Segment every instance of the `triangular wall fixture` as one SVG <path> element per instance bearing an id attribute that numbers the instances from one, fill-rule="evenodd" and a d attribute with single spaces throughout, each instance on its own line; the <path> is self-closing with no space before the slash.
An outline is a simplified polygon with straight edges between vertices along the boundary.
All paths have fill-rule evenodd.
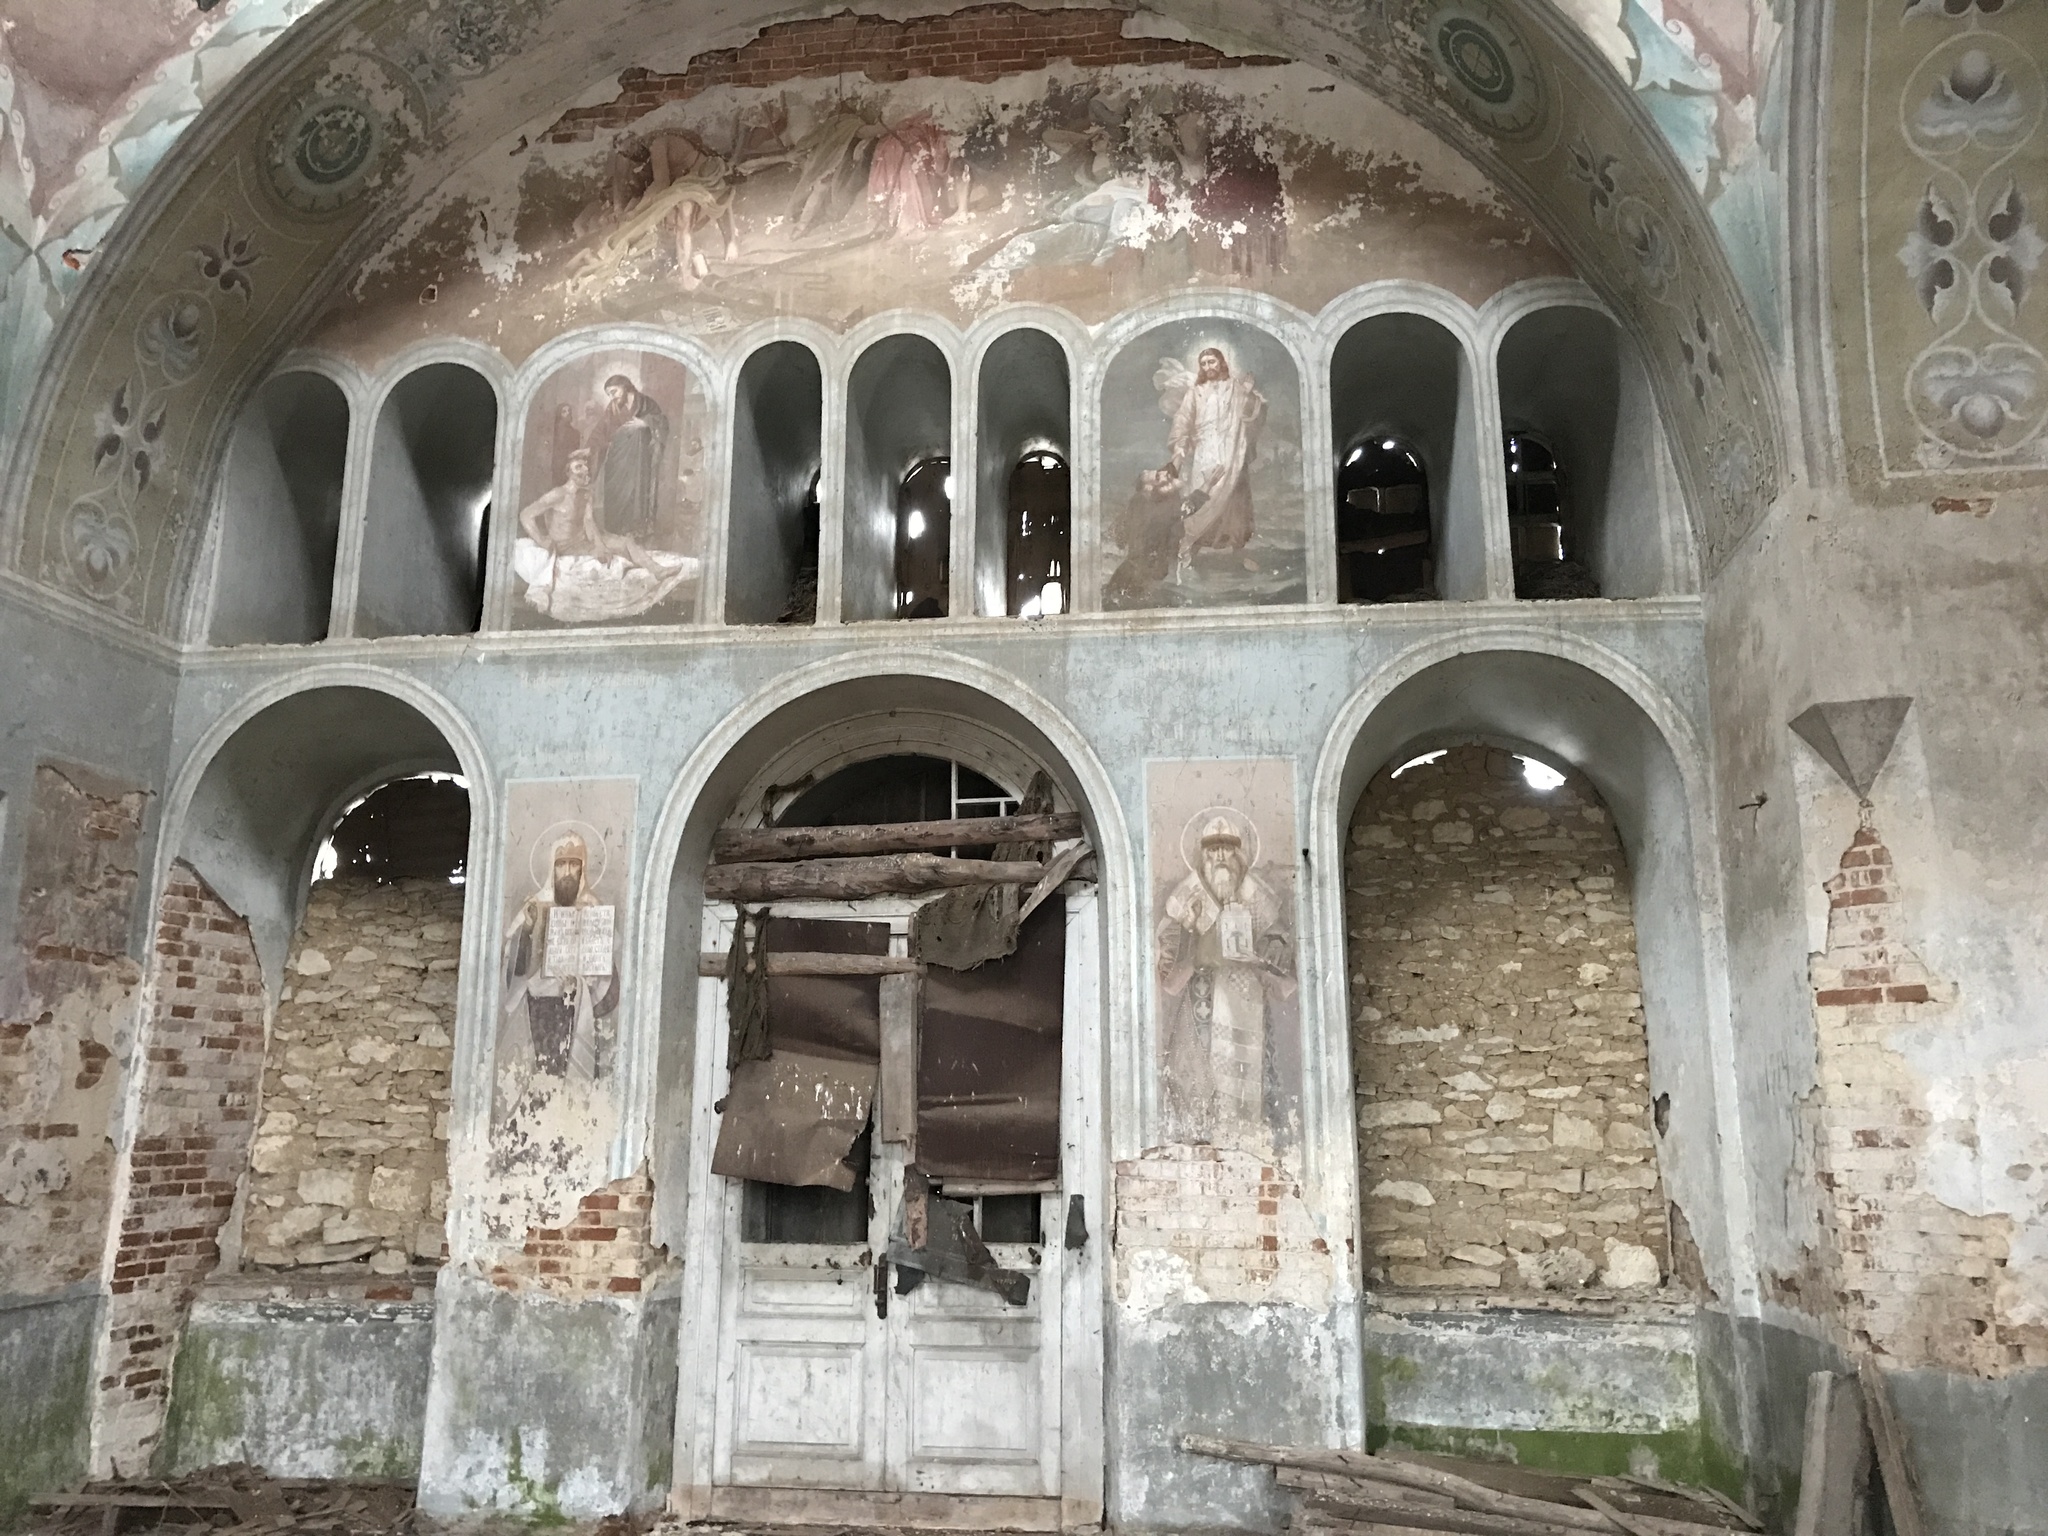
<path id="1" fill-rule="evenodd" d="M 1870 790 L 1887 761 L 1912 701 L 1911 697 L 1889 696 L 1867 699 L 1813 704 L 1790 722 L 1790 728 L 1826 761 L 1862 802 L 1868 800 Z"/>

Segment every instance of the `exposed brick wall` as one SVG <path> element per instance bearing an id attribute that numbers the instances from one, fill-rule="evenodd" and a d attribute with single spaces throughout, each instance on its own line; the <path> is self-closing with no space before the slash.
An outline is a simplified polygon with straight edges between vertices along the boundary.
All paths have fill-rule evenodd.
<path id="1" fill-rule="evenodd" d="M 1932 977 L 1906 942 L 1893 860 L 1867 814 L 1826 888 L 1830 904 L 1827 949 L 1811 962 L 1819 1051 L 1818 1162 L 1830 1248 L 1829 1282 L 1833 1300 L 1840 1344 L 1860 1352 L 1876 1351 L 1907 1367 L 1931 1366 L 1994 1377 L 2025 1367 L 2048 1366 L 2048 1328 L 2015 1319 L 2007 1276 L 2011 1222 L 2004 1216 L 1980 1217 L 1942 1203 L 1926 1186 L 1922 1171 L 1939 1127 L 1901 1050 L 1901 1036 L 1937 1028 L 1953 990 Z M 1951 1129 L 1967 1143 L 1975 1132 L 1965 1124 Z"/>
<path id="2" fill-rule="evenodd" d="M 1048 14 L 1016 5 L 989 5 L 900 22 L 846 11 L 834 17 L 774 25 L 742 47 L 705 53 L 693 58 L 685 71 L 671 75 L 630 68 L 619 76 L 621 94 L 612 102 L 569 109 L 543 136 L 550 142 L 586 142 L 622 129 L 668 102 L 686 100 L 715 86 L 762 87 L 798 79 L 860 74 L 879 83 L 926 76 L 949 76 L 984 82 L 1065 62 L 1092 68 L 1171 63 L 1191 68 L 1222 68 L 1286 62 L 1272 57 L 1232 57 L 1200 43 L 1122 35 L 1127 12 L 1108 9 L 1067 9 Z"/>
<path id="3" fill-rule="evenodd" d="M 362 1261 L 383 1275 L 401 1272 L 415 1259 L 437 1264 L 443 1255 L 447 1185 L 447 1115 L 465 888 L 440 880 L 410 879 L 383 885 L 356 875 L 316 885 L 287 965 L 288 976 L 271 1033 L 258 1133 L 251 1149 L 251 1182 L 244 1210 L 242 1256 L 247 1263 L 277 1267 Z"/>
<path id="4" fill-rule="evenodd" d="M 637 1294 L 667 1266 L 667 1252 L 650 1242 L 653 1182 L 644 1170 L 582 1197 L 570 1222 L 562 1228 L 530 1228 L 520 1250 L 500 1255 L 488 1272 L 493 1284 L 507 1291 L 537 1291 L 570 1297 Z"/>
<path id="5" fill-rule="evenodd" d="M 1133 1268 L 1147 1254 L 1166 1254 L 1183 1266 L 1184 1282 L 1214 1301 L 1289 1301 L 1316 1308 L 1326 1304 L 1332 1272 L 1328 1249 L 1293 1177 L 1254 1154 L 1202 1144 L 1158 1146 L 1116 1165 L 1115 1249 L 1119 1295 L 1128 1302 L 1134 1285 Z"/>
<path id="6" fill-rule="evenodd" d="M 177 864 L 165 888 L 157 930 L 140 1105 L 117 1212 L 119 1237 L 111 1271 L 94 1435 L 95 1470 L 142 1473 L 160 1435 L 178 1334 L 193 1292 L 219 1261 L 218 1236 L 229 1215 L 249 1142 L 251 1114 L 263 1061 L 265 997 L 257 956 L 247 926 L 184 864 Z"/>
<path id="7" fill-rule="evenodd" d="M 1665 1213 L 1656 1158 L 1642 1001 L 1624 850 L 1592 786 L 1574 774 L 1552 791 L 1532 789 L 1513 754 L 1469 744 L 1392 778 L 1391 765 L 1368 786 L 1353 823 L 1347 867 L 1347 915 L 1369 1285 L 1467 1288 L 1509 1296 L 1599 1283 L 1633 1291 L 1656 1286 L 1667 1269 Z"/>
<path id="8" fill-rule="evenodd" d="M 24 874 L 16 934 L 23 953 L 23 993 L 0 1017 L 0 1289 L 22 1294 L 47 1292 L 97 1275 L 103 1254 L 114 1164 L 109 1125 L 122 1077 L 122 1053 L 143 972 L 127 952 L 146 792 L 77 765 L 46 763 L 37 768 L 25 821 Z"/>

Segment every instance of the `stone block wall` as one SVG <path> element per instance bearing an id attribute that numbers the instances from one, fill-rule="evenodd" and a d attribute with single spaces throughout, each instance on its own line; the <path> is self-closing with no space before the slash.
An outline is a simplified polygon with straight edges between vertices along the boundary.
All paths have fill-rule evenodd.
<path id="1" fill-rule="evenodd" d="M 244 1262 L 279 1267 L 366 1261 L 377 1273 L 398 1274 L 417 1260 L 438 1264 L 443 1255 L 447 1188 L 447 1124 L 464 888 L 443 881 L 406 880 L 384 885 L 352 875 L 315 886 L 290 956 L 264 1073 L 261 1123 L 250 1156 L 251 1174 L 243 1221 Z"/>
<path id="2" fill-rule="evenodd" d="M 99 1356 L 93 1458 L 96 1472 L 138 1475 L 146 1471 L 161 1431 L 180 1328 L 199 1283 L 219 1265 L 219 1236 L 230 1214 L 245 1159 L 264 1050 L 265 990 L 249 927 L 184 864 L 177 864 L 165 888 L 159 918 L 140 1102 L 116 1209 L 118 1232 Z"/>
<path id="3" fill-rule="evenodd" d="M 1390 764 L 1366 789 L 1351 829 L 1346 872 L 1350 986 L 1369 1284 L 1377 1288 L 1454 1288 L 1508 1295 L 1600 1287 L 1647 1294 L 1670 1268 L 1628 873 L 1615 827 L 1590 784 L 1574 774 L 1549 792 L 1533 789 L 1515 755 L 1468 744 L 1393 777 Z"/>

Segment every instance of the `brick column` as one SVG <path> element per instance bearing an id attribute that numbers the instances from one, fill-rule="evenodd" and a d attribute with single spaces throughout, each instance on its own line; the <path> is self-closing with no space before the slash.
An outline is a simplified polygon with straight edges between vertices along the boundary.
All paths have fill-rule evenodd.
<path id="1" fill-rule="evenodd" d="M 247 925 L 184 864 L 177 864 L 164 891 L 154 949 L 150 1012 L 141 1041 L 143 1078 L 132 1141 L 116 1187 L 117 1240 L 113 1246 L 104 1329 L 99 1348 L 92 1459 L 95 1475 L 145 1473 L 161 1434 L 177 1341 L 193 1292 L 219 1262 L 218 1233 L 228 1217 L 245 1162 L 264 1059 L 265 1001 L 260 968 Z"/>

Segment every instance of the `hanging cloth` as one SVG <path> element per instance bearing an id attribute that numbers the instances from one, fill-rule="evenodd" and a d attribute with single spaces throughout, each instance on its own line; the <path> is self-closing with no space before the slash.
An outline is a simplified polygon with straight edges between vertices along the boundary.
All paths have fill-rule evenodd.
<path id="1" fill-rule="evenodd" d="M 769 1004 L 765 937 L 767 924 L 766 912 L 752 916 L 741 906 L 727 957 L 726 980 L 728 995 L 728 1070 L 736 1072 L 743 1062 L 768 1060 L 771 1054 L 768 1014 Z M 753 942 L 748 943 L 748 930 L 751 925 Z"/>
<path id="2" fill-rule="evenodd" d="M 952 889 L 917 910 L 910 935 L 910 954 L 928 964 L 964 971 L 1013 954 L 1018 943 L 1022 889 L 1014 883 Z M 1053 785 L 1042 769 L 1033 775 L 1017 811 L 1021 815 L 1044 815 L 1053 812 Z M 997 861 L 1033 861 L 1042 863 L 1049 857 L 1051 845 L 1043 842 L 1011 842 L 996 845 L 992 858 Z"/>

